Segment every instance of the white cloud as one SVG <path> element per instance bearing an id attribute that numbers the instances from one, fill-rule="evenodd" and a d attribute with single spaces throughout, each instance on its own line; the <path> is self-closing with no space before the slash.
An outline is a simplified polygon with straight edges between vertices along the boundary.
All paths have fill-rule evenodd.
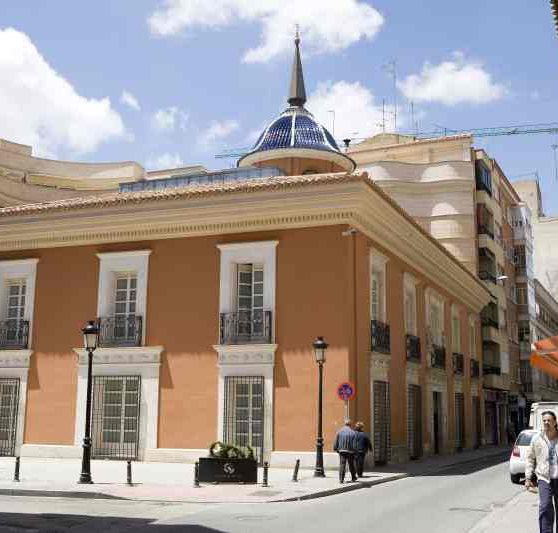
<path id="1" fill-rule="evenodd" d="M 141 108 L 139 102 L 135 96 L 130 92 L 126 90 L 123 90 L 121 97 L 121 102 L 126 105 L 135 110 L 139 111 Z"/>
<path id="2" fill-rule="evenodd" d="M 68 150 L 76 154 L 82 154 L 94 151 L 101 142 L 114 139 L 125 138 L 125 129 L 121 117 L 112 107 L 109 98 L 94 99 L 81 96 L 72 85 L 52 68 L 43 57 L 27 35 L 12 28 L 0 30 L 0 123 L 0 136 L 16 142 L 32 145 L 37 156 L 55 157 L 63 150 Z"/>
<path id="3" fill-rule="evenodd" d="M 157 170 L 184 167 L 184 162 L 179 154 L 175 153 L 163 153 L 163 154 L 156 156 L 148 158 L 146 162 L 146 168 L 150 170 Z"/>
<path id="4" fill-rule="evenodd" d="M 200 144 L 204 145 L 208 145 L 216 141 L 221 140 L 231 135 L 234 131 L 238 130 L 240 126 L 238 122 L 234 120 L 225 120 L 221 121 L 212 121 L 207 129 L 201 133 L 199 140 Z"/>
<path id="5" fill-rule="evenodd" d="M 486 71 L 482 63 L 466 59 L 462 53 L 454 52 L 452 60 L 443 62 L 437 65 L 425 64 L 420 74 L 409 75 L 397 85 L 407 98 L 416 102 L 435 102 L 450 106 L 463 103 L 480 104 L 488 103 L 502 98 L 507 92 L 506 88 L 502 85 L 494 82 L 490 73 Z"/>
<path id="6" fill-rule="evenodd" d="M 358 82 L 342 81 L 334 82 L 321 82 L 316 89 L 309 97 L 306 106 L 313 114 L 318 122 L 325 126 L 338 139 L 370 136 L 382 131 L 382 125 L 383 117 L 382 106 L 377 104 L 371 91 Z M 392 106 L 386 106 L 386 130 L 392 130 Z M 398 126 L 404 125 L 404 117 L 398 114 Z M 334 132 L 332 132 L 333 120 L 335 118 L 335 124 Z M 335 111 L 334 116 L 330 111 Z"/>
<path id="7" fill-rule="evenodd" d="M 175 106 L 174 106 L 163 109 L 160 109 L 155 112 L 152 119 L 154 128 L 161 131 L 173 131 L 177 128 L 184 130 L 188 119 L 188 115 Z"/>
<path id="8" fill-rule="evenodd" d="M 385 21 L 383 17 L 375 8 L 360 0 L 269 0 L 214 0 L 210 2 L 199 0 L 164 0 L 163 5 L 149 17 L 148 24 L 152 33 L 162 36 L 171 36 L 196 27 L 215 29 L 239 23 L 256 22 L 261 25 L 260 43 L 246 52 L 243 58 L 244 62 L 265 62 L 291 49 L 295 24 L 299 25 L 306 51 L 313 53 L 337 52 L 346 48 L 361 39 L 372 39 Z"/>

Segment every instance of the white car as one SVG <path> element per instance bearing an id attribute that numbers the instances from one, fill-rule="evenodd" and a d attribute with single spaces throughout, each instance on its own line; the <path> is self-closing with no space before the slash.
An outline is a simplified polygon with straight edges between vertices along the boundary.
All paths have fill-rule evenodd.
<path id="1" fill-rule="evenodd" d="M 530 429 L 521 431 L 516 440 L 510 457 L 509 466 L 511 482 L 515 484 L 520 484 L 521 479 L 525 477 L 525 470 L 527 454 L 529 447 L 534 436 L 538 434 L 538 431 Z"/>

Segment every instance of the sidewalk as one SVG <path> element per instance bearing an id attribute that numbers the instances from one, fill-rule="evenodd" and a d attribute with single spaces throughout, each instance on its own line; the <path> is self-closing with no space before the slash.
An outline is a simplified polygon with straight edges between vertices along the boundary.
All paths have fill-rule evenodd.
<path id="1" fill-rule="evenodd" d="M 198 488 L 194 487 L 193 464 L 133 462 L 132 486 L 126 485 L 126 461 L 92 461 L 91 469 L 94 485 L 81 485 L 77 483 L 81 469 L 81 461 L 74 459 L 51 459 L 21 458 L 20 482 L 13 482 L 15 461 L 13 457 L 0 457 L 0 495 L 17 495 L 99 498 L 111 498 L 152 501 L 215 503 L 259 503 L 292 501 L 316 498 L 363 488 L 413 475 L 432 475 L 449 467 L 503 454 L 508 448 L 497 448 L 491 447 L 448 456 L 435 457 L 398 465 L 390 465 L 365 472 L 365 476 L 356 483 L 339 484 L 336 471 L 326 471 L 326 478 L 313 478 L 313 470 L 299 470 L 298 482 L 292 482 L 292 471 L 288 469 L 269 468 L 269 487 L 262 487 L 262 469 L 259 469 L 259 483 L 255 485 L 223 484 L 203 484 Z"/>

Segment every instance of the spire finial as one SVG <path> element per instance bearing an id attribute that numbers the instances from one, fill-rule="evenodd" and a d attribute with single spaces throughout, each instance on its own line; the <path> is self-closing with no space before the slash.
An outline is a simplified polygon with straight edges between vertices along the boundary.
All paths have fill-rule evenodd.
<path id="1" fill-rule="evenodd" d="M 302 107 L 306 101 L 306 97 L 303 73 L 299 47 L 300 41 L 299 26 L 297 23 L 295 34 L 295 52 L 292 69 L 290 88 L 288 102 L 292 106 Z"/>

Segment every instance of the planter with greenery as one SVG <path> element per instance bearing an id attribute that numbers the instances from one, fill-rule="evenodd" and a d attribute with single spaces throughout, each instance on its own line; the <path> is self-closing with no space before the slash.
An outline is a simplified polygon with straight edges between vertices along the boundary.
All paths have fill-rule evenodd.
<path id="1" fill-rule="evenodd" d="M 204 457 L 199 459 L 199 482 L 216 482 L 257 483 L 257 462 L 253 450 L 250 446 L 241 447 L 216 441 L 209 447 L 209 457 Z"/>

